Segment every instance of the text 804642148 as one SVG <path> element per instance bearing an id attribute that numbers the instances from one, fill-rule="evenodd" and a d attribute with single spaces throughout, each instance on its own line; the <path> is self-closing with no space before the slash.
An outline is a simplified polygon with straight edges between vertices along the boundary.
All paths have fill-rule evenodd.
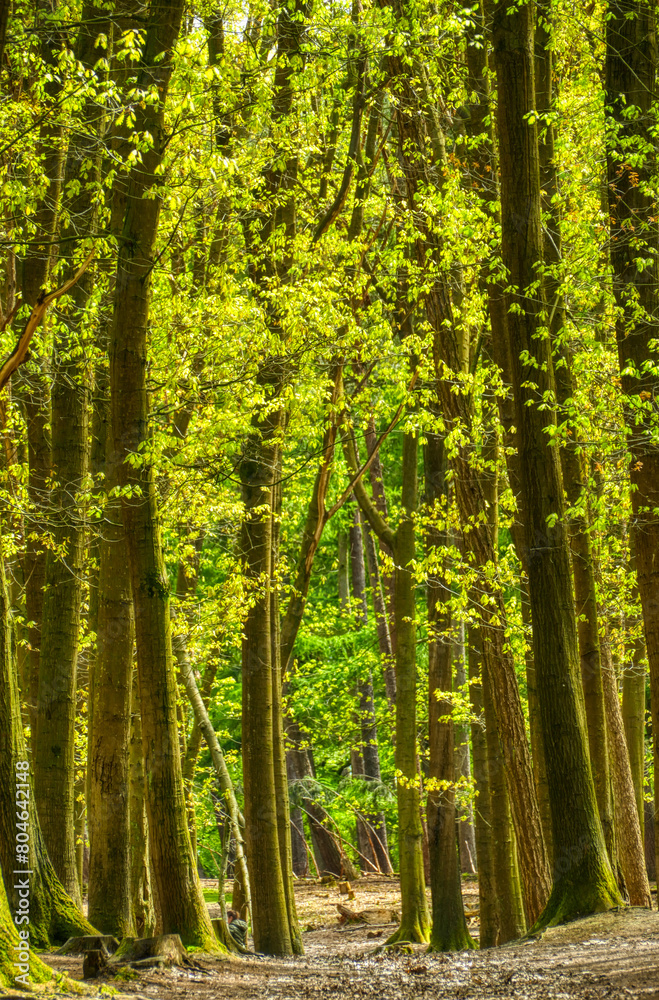
<path id="1" fill-rule="evenodd" d="M 28 761 L 17 761 L 15 787 L 16 811 L 14 889 L 17 900 L 14 921 L 18 929 L 19 943 L 16 948 L 16 953 L 14 965 L 17 971 L 15 978 L 16 982 L 27 986 L 29 979 L 29 947 L 30 879 L 29 859 L 30 853 L 29 807 L 30 799 L 29 766 Z"/>

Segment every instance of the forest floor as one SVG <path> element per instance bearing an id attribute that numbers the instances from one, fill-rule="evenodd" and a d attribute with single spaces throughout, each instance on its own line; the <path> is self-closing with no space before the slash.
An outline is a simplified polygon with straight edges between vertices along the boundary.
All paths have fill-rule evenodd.
<path id="1" fill-rule="evenodd" d="M 445 955 L 427 955 L 423 945 L 398 954 L 376 952 L 395 927 L 394 917 L 400 906 L 399 886 L 394 879 L 366 877 L 353 884 L 356 896 L 350 900 L 339 893 L 338 886 L 298 881 L 296 893 L 305 949 L 304 958 L 278 960 L 255 957 L 221 961 L 195 954 L 199 969 L 151 970 L 126 983 L 108 976 L 97 986 L 119 990 L 118 1000 L 129 1000 L 125 995 L 151 1000 L 320 1000 L 331 998 L 354 1000 L 480 1000 L 562 1000 L 569 997 L 579 1000 L 624 1000 L 631 996 L 646 1000 L 659 1000 L 659 913 L 630 907 L 547 930 L 539 939 L 513 943 L 502 948 Z M 389 923 L 340 926 L 337 920 L 337 902 L 356 911 L 372 911 L 372 919 L 389 918 Z M 42 957 L 55 969 L 77 979 L 82 977 L 82 958 L 47 955 Z M 478 907 L 477 882 L 466 877 L 463 886 L 466 909 L 471 912 Z M 475 938 L 479 935 L 476 918 L 469 927 Z M 219 914 L 212 902 L 209 906 L 212 917 Z M 205 882 L 205 890 L 211 890 L 215 883 Z"/>

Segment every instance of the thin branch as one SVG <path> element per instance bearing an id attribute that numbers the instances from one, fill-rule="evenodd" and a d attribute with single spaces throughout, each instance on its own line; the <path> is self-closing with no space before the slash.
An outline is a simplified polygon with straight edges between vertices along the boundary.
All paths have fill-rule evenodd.
<path id="1" fill-rule="evenodd" d="M 87 269 L 93 258 L 95 251 L 92 250 L 74 276 L 60 288 L 48 294 L 40 296 L 14 349 L 0 369 L 0 391 L 6 385 L 14 372 L 25 359 L 32 338 L 51 303 L 73 288 L 83 274 Z M 15 314 L 16 306 L 10 317 Z"/>

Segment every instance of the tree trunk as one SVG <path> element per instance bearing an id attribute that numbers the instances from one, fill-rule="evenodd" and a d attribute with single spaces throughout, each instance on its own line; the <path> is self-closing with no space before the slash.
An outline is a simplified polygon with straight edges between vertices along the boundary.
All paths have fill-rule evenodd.
<path id="1" fill-rule="evenodd" d="M 497 946 L 499 938 L 499 913 L 492 824 L 491 794 L 481 675 L 482 659 L 480 631 L 477 627 L 469 626 L 469 687 L 472 718 L 471 729 L 474 777 L 476 794 L 474 810 L 475 837 L 478 862 L 478 876 L 480 927 L 479 945 L 481 949 Z"/>
<path id="2" fill-rule="evenodd" d="M 131 914 L 137 937 L 147 937 L 155 933 L 157 920 L 152 896 L 148 838 L 148 828 L 145 803 L 145 781 L 138 679 L 136 670 L 132 677 L 130 746 L 129 759 L 129 814 L 130 824 L 129 843 Z"/>
<path id="3" fill-rule="evenodd" d="M 198 688 L 188 659 L 179 662 L 186 691 L 194 712 L 196 721 L 208 747 L 216 774 L 218 785 L 223 801 L 223 807 L 229 819 L 231 830 L 231 835 L 235 841 L 236 865 L 241 883 L 245 889 L 246 902 L 250 904 L 249 877 L 243 847 L 243 834 L 244 820 L 239 809 L 232 780 L 226 764 L 223 752 Z"/>
<path id="4" fill-rule="evenodd" d="M 498 168 L 491 115 L 490 72 L 488 64 L 488 46 L 482 43 L 482 38 L 489 36 L 491 24 L 484 16 L 484 6 L 481 2 L 472 13 L 468 32 L 467 61 L 469 76 L 469 88 L 477 100 L 469 106 L 467 132 L 472 139 L 481 138 L 472 155 L 470 171 L 478 177 L 478 192 L 488 212 L 500 222 Z M 539 711 L 532 649 L 526 649 L 527 686 L 534 783 L 547 862 L 551 862 L 553 850 L 544 750 L 540 729 Z M 519 457 L 515 449 L 515 421 L 513 396 L 510 391 L 498 396 L 499 410 L 509 483 L 516 501 L 518 513 L 510 528 L 516 553 L 526 574 L 526 555 L 523 543 L 524 515 L 519 473 Z M 512 379 L 507 337 L 507 318 L 503 282 L 486 280 L 487 305 L 491 332 L 490 352 L 501 373 L 504 385 L 509 388 Z M 522 613 L 527 636 L 532 637 L 530 605 L 526 585 L 522 582 Z M 513 781 L 513 806 L 516 800 L 519 778 Z M 515 821 L 519 833 L 519 821 L 515 810 Z M 527 867 L 522 863 L 522 874 Z"/>
<path id="5" fill-rule="evenodd" d="M 281 661 L 281 625 L 278 587 L 274 586 L 271 591 L 271 640 L 273 707 L 273 740 L 275 791 L 277 808 L 277 830 L 289 928 L 293 953 L 299 955 L 304 953 L 297 914 L 293 881 L 293 867 L 290 808 L 283 724 L 283 691 Z M 278 571 L 282 504 L 282 471 L 281 452 L 278 448 L 276 471 L 276 481 L 273 492 L 274 499 L 272 515 L 272 572 L 275 579 Z"/>
<path id="6" fill-rule="evenodd" d="M 247 860 L 253 886 L 252 913 L 255 950 L 271 954 L 293 954 L 293 949 L 279 845 L 275 774 L 271 608 L 273 495 L 278 435 L 282 416 L 280 410 L 261 420 L 255 415 L 253 432 L 247 442 L 240 469 L 245 513 L 242 528 L 243 573 L 251 591 L 251 600 L 244 626 L 242 671 L 243 681 L 243 707 L 242 728 Z M 261 374 L 262 385 L 268 384 L 277 374 L 263 366 Z"/>
<path id="7" fill-rule="evenodd" d="M 451 625 L 446 588 L 440 581 L 439 572 L 429 576 L 427 587 L 429 646 L 429 757 L 427 815 L 430 862 L 430 881 L 432 901 L 432 928 L 430 938 L 430 951 L 459 951 L 474 946 L 467 928 L 462 896 L 458 844 L 456 833 L 454 731 L 450 693 L 452 689 L 452 644 L 447 634 Z M 447 492 L 446 479 L 447 466 L 443 439 L 437 434 L 428 432 L 425 453 L 426 500 L 431 511 Z M 427 532 L 429 554 L 439 559 L 438 548 L 448 540 L 433 526 Z"/>
<path id="8" fill-rule="evenodd" d="M 644 839 L 644 825 L 645 805 L 644 801 L 645 779 L 645 734 L 646 712 L 646 655 L 645 644 L 641 636 L 635 636 L 629 646 L 627 655 L 629 659 L 623 670 L 622 697 L 622 711 L 625 734 L 642 836 Z M 635 576 L 636 570 L 636 561 L 632 537 L 630 543 L 630 568 Z M 627 623 L 635 632 L 643 623 L 635 616 Z M 633 589 L 632 599 L 639 600 L 638 588 L 637 583 Z"/>
<path id="9" fill-rule="evenodd" d="M 637 646 L 631 650 L 631 661 L 625 665 L 623 675 L 622 698 L 622 712 L 625 736 L 630 765 L 636 804 L 643 838 L 644 815 L 645 721 L 645 666 L 637 655 Z"/>
<path id="10" fill-rule="evenodd" d="M 303 790 L 296 793 L 296 797 L 301 803 L 301 808 L 309 822 L 317 867 L 320 875 L 328 874 L 350 880 L 358 878 L 358 873 L 350 860 L 344 853 L 338 838 L 331 832 L 332 820 L 324 808 L 307 792 Z M 290 781 L 307 782 L 315 777 L 309 751 L 304 745 L 303 737 L 298 723 L 290 718 L 285 729 L 289 746 L 287 750 L 287 773 Z"/>
<path id="11" fill-rule="evenodd" d="M 497 119 L 501 165 L 502 257 L 514 292 L 507 293 L 507 330 L 515 399 L 517 436 L 534 641 L 534 654 L 552 818 L 554 849 L 554 881 L 550 899 L 536 926 L 540 926 L 614 906 L 620 899 L 609 863 L 598 814 L 585 730 L 583 700 L 578 673 L 579 660 L 568 539 L 565 524 L 562 484 L 556 449 L 549 447 L 545 429 L 552 421 L 551 413 L 537 405 L 551 386 L 551 358 L 547 342 L 539 336 L 542 303 L 529 290 L 537 279 L 537 265 L 542 263 L 539 163 L 536 128 L 527 118 L 534 110 L 533 23 L 532 8 L 526 3 L 511 12 L 503 0 L 494 9 L 493 37 L 498 93 Z"/>
<path id="12" fill-rule="evenodd" d="M 399 834 L 399 863 L 401 890 L 401 925 L 389 939 L 390 944 L 396 941 L 424 942 L 429 939 L 430 923 L 425 890 L 420 809 L 420 793 L 417 762 L 416 701 L 417 685 L 415 584 L 412 565 L 415 558 L 415 528 L 413 519 L 417 504 L 417 438 L 411 433 L 406 433 L 403 439 L 402 480 L 402 505 L 401 518 L 394 539 L 395 574 L 396 686 L 396 736 L 395 759 L 397 774 L 397 791 Z"/>
<path id="13" fill-rule="evenodd" d="M 12 911 L 17 912 L 19 900 L 14 889 L 16 883 L 15 870 L 25 867 L 30 891 L 29 930 L 32 947 L 48 948 L 51 943 L 62 943 L 68 936 L 96 933 L 62 886 L 49 859 L 40 827 L 29 774 L 29 761 L 23 733 L 18 686 L 10 639 L 10 621 L 2 554 L 0 550 L 0 863 Z M 25 864 L 17 864 L 17 801 L 25 803 L 21 813 L 28 839 L 29 849 L 19 853 Z M 17 775 L 29 785 L 17 795 Z"/>
<path id="14" fill-rule="evenodd" d="M 651 907 L 651 898 L 645 863 L 643 842 L 625 736 L 616 675 L 609 644 L 605 638 L 602 651 L 603 676 L 607 726 L 610 743 L 611 770 L 615 812 L 616 840 L 621 868 L 631 905 Z"/>
<path id="15" fill-rule="evenodd" d="M 361 667 L 367 674 L 358 678 L 357 693 L 359 697 L 357 747 L 352 753 L 353 761 L 353 775 L 361 776 L 368 781 L 381 781 L 377 728 L 376 724 L 372 673 L 369 667 Z M 358 842 L 361 858 L 372 870 L 390 874 L 392 870 L 387 848 L 387 834 L 385 817 L 382 811 L 366 810 L 363 818 L 358 816 L 356 821 Z M 367 576 L 364 555 L 364 543 L 362 519 L 359 507 L 355 504 L 350 536 L 351 589 L 358 623 L 367 624 L 368 614 L 366 588 Z"/>
<path id="16" fill-rule="evenodd" d="M 611 786 L 597 609 L 597 601 L 591 539 L 586 515 L 581 512 L 585 479 L 578 427 L 570 420 L 569 436 L 560 451 L 562 475 L 567 504 L 573 511 L 569 518 L 569 528 L 580 662 L 586 712 L 589 751 L 598 809 L 611 864 L 615 866 Z M 535 90 L 537 111 L 547 116 L 539 130 L 539 163 L 543 208 L 548 220 L 543 231 L 544 238 L 543 249 L 545 267 L 550 268 L 542 277 L 549 314 L 549 326 L 553 350 L 558 363 L 554 366 L 556 398 L 565 415 L 569 414 L 574 394 L 570 353 L 566 343 L 565 303 L 557 270 L 562 258 L 561 225 L 557 172 L 551 116 L 554 110 L 554 78 L 550 28 L 550 5 L 543 1 L 535 30 Z"/>
<path id="17" fill-rule="evenodd" d="M 88 467 L 88 373 L 83 341 L 87 321 L 86 306 L 94 281 L 89 269 L 73 288 L 71 312 L 63 315 L 55 336 L 51 395 L 52 469 L 57 485 L 52 493 L 55 505 L 53 543 L 46 556 L 35 741 L 34 748 L 35 791 L 42 827 L 51 860 L 67 890 L 77 902 L 82 901 L 76 866 L 74 813 L 74 757 L 77 665 L 84 548 L 84 517 L 76 498 L 84 488 Z M 62 255 L 71 263 L 80 240 L 93 234 L 96 223 L 94 192 L 99 170 L 98 108 L 92 96 L 85 103 L 81 113 L 86 125 L 71 141 L 66 161 L 64 192 L 66 226 L 61 229 Z M 75 52 L 76 61 L 90 71 L 105 54 L 109 25 L 102 22 L 90 28 L 87 23 L 95 17 L 97 9 L 87 2 L 83 7 Z"/>
<path id="18" fill-rule="evenodd" d="M 457 825 L 461 872 L 473 874 L 477 871 L 477 861 L 473 820 L 473 811 L 471 803 L 467 801 L 458 812 L 458 821 Z M 455 737 L 455 768 L 456 780 L 463 778 L 469 782 L 471 778 L 471 767 L 469 743 L 469 728 L 467 723 L 454 725 Z M 460 641 L 456 648 L 457 656 L 455 660 L 455 690 L 464 690 L 467 678 L 465 658 L 466 654 L 464 623 L 460 627 Z"/>
<path id="19" fill-rule="evenodd" d="M 211 948 L 217 947 L 199 882 L 187 825 L 176 716 L 177 693 L 172 656 L 168 582 L 162 555 L 156 491 L 152 465 L 131 465 L 132 456 L 141 452 L 150 438 L 147 384 L 147 337 L 152 272 L 160 207 L 160 197 L 146 197 L 156 184 L 163 154 L 164 107 L 172 71 L 172 52 L 180 27 L 183 5 L 177 1 L 173 6 L 156 2 L 150 10 L 142 65 L 137 85 L 158 90 L 160 102 L 136 109 L 136 133 L 149 132 L 155 141 L 129 175 L 124 223 L 118 258 L 110 357 L 113 444 L 120 458 L 119 482 L 133 492 L 122 499 L 135 612 L 136 641 L 145 764 L 150 844 L 157 899 L 162 912 L 162 933 L 179 933 L 185 944 Z"/>
<path id="20" fill-rule="evenodd" d="M 0 987 L 30 990 L 33 984 L 50 982 L 53 978 L 53 972 L 34 952 L 35 941 L 31 934 L 29 939 L 30 947 L 21 949 L 20 945 L 26 943 L 25 936 L 28 926 L 17 928 L 10 912 L 4 887 L 0 881 Z M 18 936 L 22 930 L 24 936 Z"/>
<path id="21" fill-rule="evenodd" d="M 613 274 L 613 291 L 617 307 L 616 332 L 624 411 L 630 455 L 630 475 L 633 518 L 630 528 L 635 557 L 650 677 L 652 725 L 655 765 L 658 759 L 657 744 L 659 737 L 659 524 L 655 512 L 659 505 L 659 452 L 656 446 L 655 401 L 659 387 L 656 371 L 654 343 L 658 335 L 659 290 L 659 230 L 656 201 L 648 184 L 656 173 L 655 115 L 657 55 L 655 6 L 645 0 L 609 0 L 606 24 L 605 91 L 606 101 L 608 214 L 610 221 L 610 257 Z M 655 816 L 659 810 L 659 782 L 654 782 Z"/>
<path id="22" fill-rule="evenodd" d="M 395 614 L 395 571 L 388 566 L 393 560 L 393 552 L 390 546 L 380 539 L 380 549 L 387 563 L 381 574 L 383 598 L 382 620 L 388 627 L 388 638 L 392 650 L 386 654 L 390 657 L 391 667 L 385 662 L 385 679 L 388 699 L 393 706 L 396 696 L 394 659 L 396 647 Z M 379 451 L 369 469 L 369 477 L 374 502 L 377 510 L 386 521 L 388 514 L 388 509 L 381 456 Z M 365 438 L 368 456 L 373 453 L 377 440 L 375 421 L 371 416 L 365 430 Z M 387 642 L 383 635 L 383 642 Z"/>
<path id="23" fill-rule="evenodd" d="M 89 920 L 103 932 L 121 938 L 134 933 L 131 900 L 130 866 L 129 767 L 134 628 L 130 575 L 120 501 L 112 499 L 106 503 L 100 543 L 100 564 L 98 578 L 97 652 L 94 667 L 93 703 L 91 713 L 93 721 L 88 766 L 90 770 L 89 832 L 90 843 L 89 898 Z M 108 434 L 105 472 L 108 491 L 116 484 L 116 465 L 111 436 Z"/>

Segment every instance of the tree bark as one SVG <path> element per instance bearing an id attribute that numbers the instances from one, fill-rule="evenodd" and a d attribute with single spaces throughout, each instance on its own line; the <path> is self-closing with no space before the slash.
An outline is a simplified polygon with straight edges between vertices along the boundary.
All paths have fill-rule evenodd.
<path id="1" fill-rule="evenodd" d="M 619 698 L 617 679 L 608 641 L 604 639 L 602 653 L 604 692 L 607 726 L 610 744 L 611 770 L 615 810 L 617 851 L 631 906 L 651 907 L 651 897 L 645 862 L 643 841 L 627 747 Z"/>
<path id="2" fill-rule="evenodd" d="M 537 405 L 551 386 L 551 358 L 547 342 L 539 336 L 542 303 L 532 291 L 542 257 L 539 162 L 536 128 L 527 117 L 534 112 L 533 19 L 530 5 L 525 3 L 511 13 L 503 0 L 495 5 L 493 27 L 494 58 L 498 90 L 497 122 L 501 163 L 502 258 L 513 291 L 506 294 L 508 345 L 512 368 L 521 486 L 525 518 L 525 536 L 534 640 L 534 657 L 544 742 L 554 841 L 554 881 L 551 895 L 536 927 L 615 906 L 620 899 L 608 859 L 596 802 L 585 729 L 583 697 L 578 676 L 578 650 L 568 538 L 565 523 L 562 482 L 556 449 L 549 447 L 545 429 L 552 421 L 551 413 Z M 529 913 L 532 922 L 538 913 Z"/>
<path id="3" fill-rule="evenodd" d="M 450 611 L 447 599 L 447 588 L 441 584 L 439 572 L 428 576 L 427 591 L 429 643 L 429 758 L 427 812 L 432 906 L 432 928 L 430 938 L 430 951 L 459 951 L 473 946 L 464 914 L 456 823 L 454 730 L 450 697 L 452 686 L 452 643 L 446 633 L 450 628 Z M 446 479 L 447 464 L 443 439 L 435 433 L 428 433 L 424 456 L 425 464 L 426 500 L 431 511 L 447 492 Z M 428 553 L 438 559 L 438 549 L 448 540 L 433 526 L 427 530 Z"/>
<path id="4" fill-rule="evenodd" d="M 607 174 L 610 227 L 610 257 L 613 274 L 613 291 L 617 307 L 616 332 L 624 411 L 630 457 L 630 475 L 633 518 L 630 528 L 634 550 L 650 675 L 652 725 L 656 762 L 659 725 L 659 527 L 655 512 L 659 504 L 659 450 L 656 445 L 654 403 L 659 385 L 654 362 L 659 300 L 659 231 L 656 202 L 646 184 L 657 168 L 654 140 L 657 60 L 655 7 L 647 1 L 610 0 L 607 8 L 605 78 L 607 145 Z M 655 782 L 655 814 L 659 808 L 659 783 Z"/>
<path id="5" fill-rule="evenodd" d="M 362 777 L 365 781 L 381 781 L 381 775 L 374 701 L 373 680 L 370 666 L 360 667 L 362 674 L 357 678 L 356 692 L 358 700 L 356 745 L 351 752 L 352 776 Z M 356 832 L 361 866 L 367 865 L 371 870 L 388 874 L 393 871 L 388 854 L 386 823 L 384 813 L 366 809 L 363 816 L 356 816 Z M 361 512 L 356 504 L 353 510 L 353 522 L 349 532 L 350 550 L 351 586 L 357 628 L 368 623 L 367 586 L 367 574 L 364 556 L 364 538 Z"/>
<path id="6" fill-rule="evenodd" d="M 242 884 L 245 888 L 247 904 L 250 904 L 249 876 L 245 859 L 243 837 L 244 820 L 240 812 L 236 798 L 233 783 L 225 761 L 223 752 L 198 688 L 190 663 L 187 661 L 179 662 L 187 694 L 193 709 L 197 723 L 210 752 L 220 791 L 231 826 L 231 834 L 235 842 L 236 867 Z"/>
<path id="7" fill-rule="evenodd" d="M 29 926 L 31 947 L 48 948 L 51 943 L 63 943 L 69 936 L 96 933 L 81 910 L 66 892 L 55 872 L 48 856 L 41 830 L 29 774 L 25 779 L 31 786 L 17 797 L 16 791 L 17 773 L 25 775 L 29 760 L 23 732 L 15 662 L 12 653 L 9 612 L 4 571 L 4 560 L 0 550 L 0 863 L 10 904 L 15 913 L 19 902 L 14 889 L 16 880 L 13 873 L 17 867 L 16 817 L 17 801 L 24 802 L 29 849 L 25 854 L 25 867 L 29 873 L 30 899 Z M 0 885 L 0 897 L 4 897 L 4 889 Z"/>
<path id="8" fill-rule="evenodd" d="M 416 699 L 417 690 L 415 585 L 413 575 L 413 564 L 415 557 L 415 528 L 413 519 L 417 504 L 417 438 L 409 431 L 403 437 L 402 486 L 402 505 L 401 518 L 394 538 L 395 580 L 396 682 L 396 736 L 395 759 L 396 764 L 399 835 L 399 861 L 401 892 L 401 925 L 389 939 L 390 944 L 396 941 L 428 941 L 430 928 L 425 886 L 422 845 L 423 834 L 420 813 L 420 787 L 417 762 Z"/>
<path id="9" fill-rule="evenodd" d="M 130 864 L 129 768 L 134 629 L 132 596 L 125 534 L 120 500 L 109 500 L 106 505 L 101 532 L 98 589 L 97 651 L 95 659 L 89 768 L 90 772 L 89 818 L 90 860 L 88 893 L 90 921 L 106 933 L 121 938 L 134 933 L 131 899 Z M 116 463 L 111 435 L 108 435 L 105 471 L 108 491 L 116 484 Z"/>
<path id="10" fill-rule="evenodd" d="M 461 869 L 462 873 L 474 874 L 477 870 L 477 860 L 473 819 L 473 810 L 471 804 L 468 800 L 459 810 L 457 826 Z M 463 778 L 469 782 L 471 778 L 471 766 L 469 742 L 469 727 L 467 723 L 457 723 L 454 728 L 455 734 L 455 765 L 456 779 Z M 454 682 L 456 690 L 463 690 L 466 683 L 466 653 L 464 624 L 460 626 L 460 640 L 455 649 L 455 675 Z"/>
<path id="11" fill-rule="evenodd" d="M 277 830 L 289 928 L 293 953 L 301 956 L 304 952 L 297 914 L 293 880 L 293 865 L 290 806 L 284 740 L 283 717 L 284 713 L 281 650 L 281 623 L 278 586 L 274 585 L 271 591 L 271 638 L 272 660 L 274 775 L 277 809 Z M 278 448 L 272 517 L 272 560 L 273 578 L 277 580 L 280 543 L 280 529 L 282 513 L 282 455 Z"/>
<path id="12" fill-rule="evenodd" d="M 52 469 L 55 478 L 53 546 L 46 553 L 34 759 L 35 791 L 44 836 L 53 864 L 69 894 L 78 902 L 82 900 L 76 865 L 74 814 L 74 756 L 77 664 L 84 549 L 84 518 L 76 496 L 83 490 L 88 469 L 89 374 L 83 345 L 87 302 L 94 280 L 89 269 L 73 288 L 71 312 L 63 314 L 55 336 L 51 395 Z M 94 187 L 99 171 L 98 110 L 94 97 L 87 97 L 81 114 L 85 125 L 71 141 L 66 159 L 64 193 L 66 223 L 60 234 L 63 258 L 73 263 L 75 247 L 94 233 L 96 222 Z M 89 71 L 105 56 L 109 24 L 95 24 L 91 29 L 87 22 L 97 14 L 95 6 L 84 4 L 75 51 L 76 60 Z"/>
<path id="13" fill-rule="evenodd" d="M 157 917 L 152 891 L 145 796 L 145 779 L 138 677 L 134 669 L 132 677 L 130 744 L 129 752 L 129 810 L 130 828 L 129 841 L 131 912 L 137 937 L 147 937 L 156 932 Z"/>
<path id="14" fill-rule="evenodd" d="M 262 420 L 256 414 L 240 468 L 244 508 L 241 545 L 243 557 L 243 572 L 251 592 L 251 600 L 244 627 L 242 672 L 243 680 L 243 705 L 242 728 L 247 860 L 253 886 L 252 913 L 255 950 L 271 954 L 292 954 L 293 950 L 279 846 L 275 775 L 273 692 L 273 655 L 271 617 L 272 559 L 272 520 L 274 481 L 282 413 L 278 410 Z M 274 361 L 269 370 L 266 364 L 261 369 L 261 385 L 278 381 L 277 366 Z"/>
<path id="15" fill-rule="evenodd" d="M 568 523 L 570 541 L 580 663 L 585 703 L 590 760 L 599 812 L 611 864 L 615 865 L 613 820 L 605 703 L 600 652 L 596 589 L 591 540 L 586 515 L 581 512 L 585 477 L 578 428 L 570 421 L 569 436 L 560 450 L 562 476 L 567 504 L 572 511 Z M 571 355 L 566 345 L 566 327 L 565 306 L 558 269 L 562 258 L 561 222 L 553 127 L 551 115 L 554 110 L 554 78 L 550 28 L 551 11 L 545 0 L 540 5 L 535 31 L 535 90 L 537 111 L 546 116 L 539 129 L 538 141 L 540 178 L 543 207 L 547 221 L 544 228 L 543 256 L 546 270 L 542 278 L 549 315 L 549 328 L 555 360 L 554 371 L 557 404 L 568 412 L 574 396 Z"/>
<path id="16" fill-rule="evenodd" d="M 308 792 L 297 790 L 296 796 L 309 823 L 318 872 L 321 876 L 328 874 L 350 880 L 358 878 L 358 872 L 343 851 L 341 843 L 331 831 L 332 819 L 320 803 Z M 290 781 L 310 783 L 315 777 L 309 751 L 304 745 L 304 739 L 298 723 L 293 719 L 288 718 L 286 732 L 288 742 L 287 757 L 287 773 Z"/>
<path id="17" fill-rule="evenodd" d="M 164 108 L 172 70 L 172 53 L 181 23 L 182 3 L 173 4 L 155 3 L 150 12 L 138 85 L 148 89 L 156 86 L 161 100 L 136 109 L 136 133 L 149 132 L 154 142 L 129 174 L 124 221 L 118 259 L 110 354 L 112 429 L 119 460 L 119 482 L 131 492 L 122 498 L 135 612 L 136 641 L 145 764 L 150 844 L 157 899 L 162 912 L 162 933 L 179 933 L 184 943 L 209 948 L 217 947 L 199 881 L 187 826 L 176 717 L 177 694 L 172 655 L 168 581 L 163 561 L 153 468 L 147 461 L 131 465 L 132 457 L 141 453 L 150 436 L 147 385 L 147 337 L 153 264 L 161 198 L 146 196 L 154 192 L 163 155 Z"/>
<path id="18" fill-rule="evenodd" d="M 478 862 L 478 875 L 480 930 L 479 945 L 481 949 L 497 946 L 499 938 L 499 913 L 496 878 L 495 858 L 493 845 L 491 793 L 482 686 L 482 653 L 480 643 L 480 632 L 478 628 L 469 626 L 469 687 L 472 716 L 471 730 L 474 776 L 476 795 L 474 810 L 475 837 Z"/>

